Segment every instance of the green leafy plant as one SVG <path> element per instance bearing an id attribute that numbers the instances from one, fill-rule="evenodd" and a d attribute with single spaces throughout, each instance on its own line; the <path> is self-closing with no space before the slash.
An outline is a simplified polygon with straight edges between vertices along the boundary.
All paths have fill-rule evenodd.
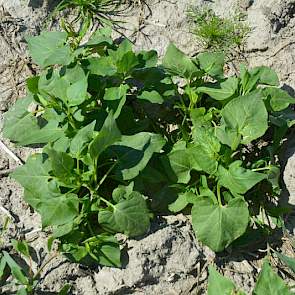
<path id="1" fill-rule="evenodd" d="M 249 26 L 242 21 L 241 14 L 237 14 L 231 18 L 226 18 L 216 15 L 214 11 L 210 9 L 193 8 L 189 10 L 188 15 L 190 22 L 191 22 L 192 32 L 206 49 L 214 51 L 219 51 L 229 53 L 237 48 L 241 49 L 244 43 L 245 38 L 250 31 Z"/>
<path id="2" fill-rule="evenodd" d="M 282 216 L 288 209 L 278 206 L 280 168 L 276 155 L 289 126 L 294 124 L 294 113 L 288 109 L 289 104 L 294 104 L 295 100 L 278 87 L 278 77 L 272 69 L 263 66 L 248 70 L 242 65 L 240 71 L 240 76 L 225 78 L 223 74 L 223 54 L 215 53 L 201 53 L 194 59 L 190 59 L 174 46 L 170 45 L 162 63 L 170 74 L 183 80 L 180 85 L 183 94 L 178 106 L 183 119 L 176 132 L 176 143 L 163 161 L 172 182 L 178 183 L 177 187 L 178 199 L 168 207 L 173 212 L 178 212 L 191 207 L 192 223 L 198 239 L 218 253 L 227 247 L 235 240 L 243 235 L 248 227 L 260 228 L 266 233 L 272 232 L 272 228 L 282 226 Z"/>
<path id="3" fill-rule="evenodd" d="M 146 197 L 134 188 L 133 181 L 146 166 L 155 153 L 161 153 L 166 141 L 162 135 L 153 132 L 161 128 L 160 123 L 154 122 L 144 108 L 161 103 L 170 90 L 174 92 L 172 82 L 164 81 L 166 76 L 162 69 L 156 66 L 158 56 L 154 51 L 134 53 L 128 40 L 123 41 L 120 45 L 113 44 L 110 29 L 101 29 L 83 46 L 75 47 L 76 42 L 70 44 L 67 34 L 62 32 L 49 32 L 27 39 L 33 61 L 45 70 L 39 75 L 28 79 L 28 97 L 18 100 L 15 106 L 5 116 L 4 135 L 19 145 L 43 144 L 43 152 L 32 155 L 23 166 L 11 174 L 25 189 L 25 200 L 41 214 L 43 227 L 52 229 L 52 237 L 61 240 L 60 249 L 72 259 L 86 263 L 97 263 L 113 266 L 121 266 L 119 244 L 113 234 L 121 231 L 131 237 L 145 234 L 149 228 L 151 215 L 146 204 Z"/>
<path id="4" fill-rule="evenodd" d="M 289 295 L 294 294 L 286 284 L 280 276 L 278 276 L 272 268 L 266 259 L 263 264 L 262 269 L 258 276 L 256 284 L 252 294 L 255 295 L 262 295 L 266 294 L 277 295 Z M 208 295 L 213 295 L 217 294 L 224 295 L 245 295 L 246 293 L 241 290 L 238 290 L 234 283 L 230 280 L 224 277 L 212 266 L 209 267 L 208 291 Z"/>
<path id="5" fill-rule="evenodd" d="M 33 59 L 43 70 L 40 75 L 27 79 L 28 96 L 18 100 L 15 106 L 6 113 L 3 134 L 18 145 L 43 145 L 43 152 L 30 157 L 24 165 L 11 174 L 25 189 L 24 198 L 42 217 L 42 225 L 52 233 L 52 239 L 59 239 L 60 250 L 71 259 L 85 263 L 98 263 L 110 266 L 120 266 L 120 248 L 114 234 L 120 232 L 132 237 L 145 234 L 150 227 L 151 209 L 156 213 L 191 211 L 193 227 L 199 240 L 217 252 L 222 251 L 251 228 L 262 229 L 266 235 L 276 226 L 282 226 L 282 216 L 288 210 L 278 206 L 280 168 L 276 156 L 289 127 L 295 123 L 293 113 L 288 107 L 295 100 L 278 87 L 278 79 L 275 72 L 263 66 L 248 70 L 242 65 L 240 76 L 225 78 L 223 74 L 224 54 L 203 52 L 191 59 L 171 44 L 160 66 L 156 51 L 133 52 L 131 44 L 127 39 L 118 45 L 112 42 L 110 28 L 102 28 L 93 34 L 88 42 L 82 45 L 64 32 L 43 32 L 40 36 L 28 38 L 28 46 Z"/>
<path id="6" fill-rule="evenodd" d="M 16 257 L 17 259 L 6 251 L 1 251 L 0 256 L 0 291 L 4 292 L 2 288 L 6 288 L 10 286 L 11 288 L 15 287 L 17 295 L 35 294 L 36 288 L 40 281 L 40 276 L 42 271 L 45 267 L 52 259 L 56 257 L 56 252 L 34 272 L 32 264 L 33 260 L 31 254 L 30 247 L 26 241 L 21 241 L 13 240 L 11 241 L 13 248 L 14 252 L 18 254 Z M 58 293 L 58 295 L 66 295 L 70 289 L 70 285 L 66 284 Z"/>

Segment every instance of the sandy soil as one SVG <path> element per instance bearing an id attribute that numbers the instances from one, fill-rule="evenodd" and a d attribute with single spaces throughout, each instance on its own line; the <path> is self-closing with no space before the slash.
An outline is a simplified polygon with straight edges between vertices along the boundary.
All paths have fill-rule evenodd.
<path id="1" fill-rule="evenodd" d="M 44 271 L 38 294 L 52 294 L 68 282 L 73 285 L 71 294 L 106 294 L 121 295 L 134 294 L 138 295 L 149 294 L 179 295 L 184 294 L 205 294 L 207 274 L 207 266 L 213 261 L 244 290 L 250 293 L 253 288 L 255 277 L 260 269 L 262 256 L 255 253 L 233 253 L 229 255 L 217 256 L 207 248 L 200 245 L 195 239 L 188 218 L 182 215 L 156 219 L 149 234 L 141 239 L 125 241 L 129 262 L 123 269 L 103 268 L 90 269 L 69 262 L 61 256 L 54 259 Z M 148 5 L 138 10 L 131 11 L 129 16 L 125 17 L 126 27 L 124 34 L 130 38 L 138 49 L 156 49 L 162 56 L 169 42 L 173 42 L 188 54 L 194 55 L 199 49 L 194 36 L 190 34 L 185 13 L 189 5 L 210 5 L 218 14 L 228 15 L 238 9 L 244 12 L 251 27 L 245 50 L 244 59 L 250 66 L 259 65 L 267 65 L 272 67 L 278 72 L 282 86 L 294 96 L 295 80 L 295 0 L 222 0 L 216 1 L 170 0 L 149 0 Z M 25 93 L 24 86 L 25 78 L 34 72 L 27 56 L 25 43 L 23 37 L 27 34 L 38 34 L 53 4 L 51 0 L 0 0 L 0 129 L 2 115 L 17 98 Z M 6 214 L 11 214 L 13 221 L 6 232 L 4 247 L 8 247 L 10 238 L 26 237 L 36 250 L 37 264 L 49 258 L 46 248 L 46 235 L 40 231 L 40 218 L 22 200 L 22 188 L 5 174 L 0 174 L 0 206 L 5 209 L 0 212 L 0 223 L 4 220 Z M 284 195 L 288 202 L 295 205 L 295 142 L 291 139 L 287 144 L 282 160 L 284 168 L 283 177 L 286 188 Z M 18 164 L 0 149 L 0 171 L 15 168 Z M 28 149 L 18 149 L 5 140 L 1 139 L 23 162 L 32 150 Z M 295 218 L 291 214 L 289 224 L 290 234 L 294 235 Z M 287 251 L 289 245 L 283 244 L 282 249 Z"/>

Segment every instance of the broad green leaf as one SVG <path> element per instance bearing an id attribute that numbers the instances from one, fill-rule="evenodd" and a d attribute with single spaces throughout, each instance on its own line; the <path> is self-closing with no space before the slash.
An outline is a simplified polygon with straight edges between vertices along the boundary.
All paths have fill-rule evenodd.
<path id="1" fill-rule="evenodd" d="M 134 183 L 132 182 L 127 186 L 122 186 L 120 185 L 113 191 L 112 196 L 113 200 L 117 203 L 125 198 L 126 199 L 128 199 L 131 194 L 132 194 L 134 186 Z"/>
<path id="2" fill-rule="evenodd" d="M 76 244 L 71 243 L 65 244 L 67 243 L 62 243 L 61 246 L 61 251 L 68 256 L 70 256 L 71 260 L 74 260 L 75 262 L 79 262 L 83 259 L 88 255 L 88 252 L 85 246 L 80 246 Z"/>
<path id="3" fill-rule="evenodd" d="M 102 76 L 111 76 L 116 74 L 117 72 L 117 68 L 114 63 L 112 58 L 108 56 L 105 56 L 97 58 L 99 57 L 90 58 L 87 60 L 89 63 L 89 65 L 87 67 L 91 74 Z"/>
<path id="4" fill-rule="evenodd" d="M 250 70 L 250 74 L 251 76 L 252 72 L 258 71 L 259 73 L 259 81 L 262 85 L 263 84 L 274 86 L 279 86 L 279 80 L 277 75 L 275 71 L 269 67 L 265 66 L 260 66 Z"/>
<path id="5" fill-rule="evenodd" d="M 24 146 L 27 145 L 47 143 L 47 142 L 54 141 L 63 135 L 63 131 L 59 126 L 58 128 L 59 123 L 55 120 L 48 122 L 43 119 L 42 125 L 39 125 L 38 120 L 28 109 L 32 102 L 32 97 L 27 97 L 22 99 L 17 100 L 16 104 L 4 115 L 4 126 L 3 133 L 4 137 L 8 138 L 12 141 Z"/>
<path id="6" fill-rule="evenodd" d="M 282 278 L 281 278 L 273 271 L 271 267 L 267 261 L 263 262 L 263 266 L 258 278 L 253 294 L 254 295 L 263 295 L 267 294 L 276 295 L 289 295 L 294 294 L 294 293 L 290 291 L 288 287 L 285 283 Z"/>
<path id="7" fill-rule="evenodd" d="M 92 159 L 98 159 L 99 155 L 107 148 L 112 145 L 116 142 L 120 140 L 121 136 L 120 130 L 118 128 L 116 122 L 112 113 L 109 113 L 109 114 L 104 123 L 99 133 L 90 144 L 89 147 L 89 152 Z"/>
<path id="8" fill-rule="evenodd" d="M 258 183 L 265 179 L 267 179 L 267 175 L 265 174 L 254 172 L 249 169 L 244 169 L 246 168 L 241 167 L 243 161 L 236 161 L 231 163 L 228 169 L 225 168 L 221 165 L 219 166 L 217 176 L 218 174 L 219 183 L 220 185 L 229 189 L 233 193 L 244 194 L 250 189 Z"/>
<path id="9" fill-rule="evenodd" d="M 29 78 L 26 80 L 26 86 L 28 91 L 33 94 L 37 94 L 38 92 L 38 82 L 40 77 L 38 76 L 34 76 Z"/>
<path id="10" fill-rule="evenodd" d="M 198 87 L 197 90 L 199 92 L 208 94 L 210 97 L 216 100 L 223 100 L 227 99 L 231 97 L 237 92 L 238 88 L 238 79 L 235 77 L 229 77 L 223 82 L 215 84 L 211 84 L 211 85 L 207 87 L 201 86 L 203 87 Z"/>
<path id="11" fill-rule="evenodd" d="M 60 225 L 54 226 L 52 226 L 52 233 L 51 240 L 48 240 L 48 249 L 50 245 L 51 242 L 51 246 L 54 239 L 59 238 L 68 234 L 73 231 L 74 227 L 74 223 L 72 222 L 68 222 L 68 223 Z"/>
<path id="12" fill-rule="evenodd" d="M 203 171 L 209 174 L 213 174 L 216 172 L 218 164 L 217 160 L 219 156 L 219 152 L 221 147 L 220 142 L 214 134 L 214 129 L 211 127 L 193 127 L 192 131 L 193 143 L 190 147 L 191 149 L 191 156 L 201 169 Z"/>
<path id="13" fill-rule="evenodd" d="M 200 66 L 200 68 L 206 72 L 209 75 L 213 77 L 223 77 L 223 70 L 225 57 L 223 53 L 204 52 L 197 54 L 197 58 L 199 62 Z"/>
<path id="14" fill-rule="evenodd" d="M 281 89 L 272 87 L 268 87 L 264 89 L 263 90 L 264 95 L 265 95 L 270 98 L 270 105 L 273 111 L 278 112 L 276 111 L 281 111 L 285 109 L 291 104 L 295 104 L 295 98 L 291 97 L 287 92 Z"/>
<path id="15" fill-rule="evenodd" d="M 26 164 L 18 168 L 12 173 L 12 177 L 16 179 L 25 189 L 25 200 L 41 214 L 43 226 L 64 224 L 74 219 L 78 213 L 78 207 L 79 201 L 77 196 L 73 194 L 61 194 L 56 186 L 56 182 L 52 180 L 52 176 L 48 175 L 51 170 L 51 166 L 48 160 L 44 159 L 44 155 L 40 154 L 37 154 L 30 157 L 26 163 Z"/>
<path id="16" fill-rule="evenodd" d="M 216 130 L 216 135 L 222 143 L 230 146 L 234 151 L 240 143 L 244 144 L 248 144 L 252 141 L 262 136 L 268 128 L 268 114 L 260 93 L 256 92 L 257 93 L 251 93 L 247 95 L 235 98 L 226 105 L 221 112 L 222 117 L 221 124 Z"/>
<path id="17" fill-rule="evenodd" d="M 110 57 L 111 57 L 115 64 L 116 63 L 120 62 L 125 54 L 129 52 L 132 52 L 132 49 L 133 45 L 131 41 L 126 38 L 121 42 L 116 50 L 111 50 L 113 49 L 108 50 L 108 53 Z"/>
<path id="18" fill-rule="evenodd" d="M 179 76 L 183 78 L 190 79 L 194 78 L 200 75 L 200 70 L 193 61 L 175 46 L 174 44 L 170 43 L 167 50 L 162 62 L 164 67 L 173 75 Z"/>
<path id="19" fill-rule="evenodd" d="M 139 63 L 139 61 L 135 53 L 131 51 L 125 53 L 120 60 L 118 60 L 116 64 L 117 66 L 117 72 L 120 73 L 127 74 L 135 68 Z"/>
<path id="20" fill-rule="evenodd" d="M 47 182 L 43 179 L 42 178 L 39 184 L 36 181 L 31 184 L 29 188 L 25 188 L 24 193 L 24 200 L 34 208 L 38 211 L 38 209 L 47 198 L 52 198 L 56 197 L 60 195 L 60 193 L 58 189 L 57 184 L 55 181 Z"/>
<path id="21" fill-rule="evenodd" d="M 108 88 L 105 90 L 105 94 L 103 98 L 105 100 L 118 100 L 122 99 L 122 97 L 126 96 L 127 91 L 129 88 L 129 86 L 125 84 L 122 84 L 118 87 L 114 87 Z"/>
<path id="22" fill-rule="evenodd" d="M 295 272 L 295 259 L 282 254 L 278 252 L 275 252 L 278 258 L 287 266 L 293 271 L 294 274 Z"/>
<path id="23" fill-rule="evenodd" d="M 167 167 L 167 173 L 169 173 L 171 169 L 172 171 L 172 179 L 176 178 L 177 183 L 183 183 L 187 184 L 190 180 L 191 177 L 190 172 L 193 170 L 201 171 L 202 170 L 198 163 L 194 159 L 194 157 L 192 157 L 192 153 L 193 147 L 192 148 L 188 148 L 176 150 L 173 151 L 168 155 L 170 167 Z"/>
<path id="24" fill-rule="evenodd" d="M 88 96 L 87 91 L 88 82 L 87 81 L 87 77 L 84 72 L 82 68 L 78 63 L 73 67 L 68 67 L 61 70 L 57 69 L 43 73 L 40 77 L 38 84 L 40 94 L 46 99 L 49 103 L 52 102 L 52 96 L 61 100 L 69 106 L 75 106 L 80 104 L 86 100 Z"/>
<path id="25" fill-rule="evenodd" d="M 233 282 L 221 275 L 213 266 L 209 266 L 209 270 L 208 287 L 208 295 L 233 295 L 236 288 Z"/>
<path id="26" fill-rule="evenodd" d="M 187 192 L 179 194 L 177 199 L 171 205 L 170 203 L 168 207 L 171 212 L 176 213 L 181 211 L 191 202 L 188 202 L 188 197 L 187 199 L 188 194 L 192 194 L 189 192 Z"/>
<path id="27" fill-rule="evenodd" d="M 75 135 L 71 141 L 70 146 L 70 152 L 75 156 L 78 158 L 82 154 L 84 149 L 87 147 L 88 143 L 92 140 L 94 132 L 96 121 L 93 121 L 93 122 L 82 128 L 78 130 L 77 134 Z"/>
<path id="28" fill-rule="evenodd" d="M 200 187 L 199 190 L 199 196 L 202 197 L 209 197 L 214 204 L 218 204 L 218 203 L 215 193 L 207 187 Z M 194 198 L 191 198 L 192 204 L 196 203 L 197 200 L 195 196 Z"/>
<path id="29" fill-rule="evenodd" d="M 42 218 L 42 227 L 57 225 L 62 225 L 71 222 L 74 218 L 78 216 L 79 212 L 79 200 L 77 195 L 70 193 L 66 194 L 62 194 L 53 198 L 48 198 L 47 200 L 43 200 L 38 206 L 37 211 L 41 214 Z"/>
<path id="30" fill-rule="evenodd" d="M 105 94 L 103 98 L 104 99 L 104 103 L 107 107 L 108 112 L 112 111 L 114 115 L 114 119 L 118 118 L 124 105 L 126 101 L 127 90 L 128 91 L 129 90 L 129 86 L 125 84 L 122 84 L 118 87 L 114 87 L 108 88 L 105 90 Z"/>
<path id="31" fill-rule="evenodd" d="M 135 178 L 146 166 L 154 153 L 159 153 L 162 149 L 166 142 L 164 138 L 160 134 L 156 134 L 145 132 L 141 132 L 134 135 L 128 136 L 122 136 L 122 140 L 118 142 L 110 149 L 113 151 L 114 155 L 118 157 L 117 164 L 115 168 L 116 174 L 121 177 L 125 180 L 129 180 Z"/>
<path id="32" fill-rule="evenodd" d="M 154 91 L 143 91 L 138 97 L 139 99 L 148 101 L 152 103 L 161 104 L 165 101 L 164 100 L 163 98 L 157 91 L 153 90 Z"/>
<path id="33" fill-rule="evenodd" d="M 88 242 L 92 253 L 95 257 L 98 263 L 104 265 L 112 267 L 120 267 L 121 265 L 121 254 L 119 244 L 117 240 L 114 236 L 110 236 L 105 234 L 101 234 L 101 235 L 96 236 L 89 239 L 90 241 Z M 93 255 L 92 258 L 94 258 Z"/>
<path id="34" fill-rule="evenodd" d="M 218 166 L 217 157 L 218 159 L 218 154 L 211 149 L 209 145 L 205 146 L 200 144 L 191 144 L 193 145 L 189 145 L 188 152 L 188 154 L 192 163 L 192 169 L 199 171 L 203 171 L 209 174 L 214 174 L 217 170 Z"/>
<path id="35" fill-rule="evenodd" d="M 30 257 L 30 252 L 28 244 L 24 239 L 23 241 L 17 240 L 13 240 L 15 239 L 11 240 L 11 244 L 12 243 L 14 249 L 18 252 L 22 254 L 27 257 Z"/>
<path id="36" fill-rule="evenodd" d="M 67 32 L 62 32 L 57 31 L 55 32 L 43 32 L 38 36 L 25 38 L 28 44 L 30 54 L 32 57 L 34 62 L 38 64 L 42 69 L 50 65 L 60 64 L 61 65 L 68 65 L 73 59 L 73 57 L 69 45 L 65 45 L 67 38 Z"/>
<path id="37" fill-rule="evenodd" d="M 29 280 L 28 279 L 24 274 L 21 268 L 6 251 L 1 252 L 3 253 L 5 260 L 10 269 L 13 276 L 17 281 L 24 285 L 28 285 L 29 284 Z"/>
<path id="38" fill-rule="evenodd" d="M 244 88 L 243 89 L 243 94 L 247 94 L 256 89 L 260 79 L 260 72 L 258 68 L 255 68 L 249 71 L 245 68 L 243 75 L 242 81 L 241 81 Z"/>
<path id="39" fill-rule="evenodd" d="M 219 204 L 215 204 L 208 198 L 200 197 L 194 205 L 192 209 L 192 220 L 193 228 L 196 233 L 197 238 L 206 245 L 210 247 L 213 251 L 218 252 L 222 251 L 245 232 L 247 228 L 249 219 L 249 213 L 247 204 L 243 198 L 234 198 L 225 206 L 220 206 Z"/>
<path id="40" fill-rule="evenodd" d="M 127 199 L 122 200 L 117 204 L 104 210 L 101 210 L 98 215 L 98 220 L 101 226 L 105 227 L 104 228 L 113 232 L 121 232 L 131 237 L 139 236 L 146 233 L 149 228 L 150 224 L 150 217 L 149 212 L 147 208 L 146 201 L 141 194 L 137 192 L 133 192 Z"/>
<path id="41" fill-rule="evenodd" d="M 240 73 L 242 89 L 243 89 L 243 94 L 247 94 L 254 90 L 257 86 L 259 84 L 264 84 L 274 86 L 278 86 L 279 82 L 277 74 L 271 69 L 267 67 L 263 66 L 259 67 L 256 67 L 248 71 L 245 66 L 246 65 L 241 65 Z"/>
<path id="42" fill-rule="evenodd" d="M 52 170 L 55 176 L 62 179 L 65 178 L 71 177 L 73 174 L 74 163 L 74 159 L 66 153 L 64 152 L 60 152 L 56 151 L 53 149 L 50 149 L 46 150 L 47 155 L 48 154 L 52 168 Z"/>
<path id="43" fill-rule="evenodd" d="M 101 45 L 112 45 L 113 43 L 113 41 L 111 37 L 112 31 L 111 27 L 104 27 L 99 29 L 91 35 L 91 37 L 87 43 L 84 45 L 89 46 L 91 46 L 96 45 L 94 46 Z"/>
<path id="44" fill-rule="evenodd" d="M 215 135 L 214 132 L 214 128 L 202 127 L 198 126 L 200 127 L 193 127 L 192 130 L 193 144 L 201 146 L 205 149 L 211 154 L 213 155 L 214 154 L 218 155 L 219 151 L 220 151 L 221 145 L 218 139 Z"/>
<path id="45" fill-rule="evenodd" d="M 158 55 L 157 51 L 153 50 L 149 50 L 151 51 L 140 51 L 138 54 L 139 59 L 144 61 L 144 67 L 147 68 L 152 67 L 156 67 L 158 60 Z"/>
<path id="46" fill-rule="evenodd" d="M 66 78 L 65 80 L 65 75 L 61 76 L 60 75 L 60 71 L 57 69 L 51 70 L 51 69 L 46 72 L 42 73 L 38 82 L 38 87 L 40 95 L 38 95 L 38 98 L 41 103 L 41 105 L 46 106 L 50 105 L 51 102 L 52 104 L 53 98 L 57 98 L 64 102 L 65 103 L 67 103 L 67 96 L 66 91 L 69 86 L 70 86 L 70 82 Z"/>
<path id="47" fill-rule="evenodd" d="M 53 143 L 49 143 L 48 145 L 44 147 L 44 150 L 46 150 L 46 148 L 51 147 L 55 150 L 59 152 L 67 152 L 70 144 L 70 138 L 69 138 L 64 134 L 65 135 L 61 137 Z"/>
<path id="48" fill-rule="evenodd" d="M 74 106 L 79 105 L 84 102 L 87 97 L 87 86 L 88 88 L 87 76 L 86 76 L 79 80 L 80 81 L 75 82 L 68 87 L 67 90 L 66 94 L 68 99 L 68 105 L 70 106 Z"/>
<path id="49" fill-rule="evenodd" d="M 244 94 L 251 91 L 253 89 L 247 89 L 247 85 L 250 79 L 250 75 L 247 69 L 245 64 L 241 64 L 240 67 L 240 76 L 241 82 L 240 80 L 242 90 Z M 257 78 L 255 81 L 255 85 L 257 82 Z"/>
<path id="50" fill-rule="evenodd" d="M 193 126 L 193 132 L 200 127 L 212 128 L 211 122 L 212 120 L 212 113 L 210 112 L 206 113 L 206 109 L 203 107 L 199 108 L 195 108 L 190 111 L 190 116 Z"/>
<path id="51" fill-rule="evenodd" d="M 31 206 L 36 207 L 39 202 L 41 197 L 45 195 L 48 190 L 48 182 L 53 177 L 48 174 L 51 169 L 50 161 L 46 160 L 45 155 L 39 154 L 34 154 L 30 156 L 25 164 L 17 168 L 11 175 L 14 179 L 18 181 L 26 190 L 28 195 L 33 195 L 31 196 L 37 195 L 35 200 L 33 196 L 31 201 L 27 200 Z"/>

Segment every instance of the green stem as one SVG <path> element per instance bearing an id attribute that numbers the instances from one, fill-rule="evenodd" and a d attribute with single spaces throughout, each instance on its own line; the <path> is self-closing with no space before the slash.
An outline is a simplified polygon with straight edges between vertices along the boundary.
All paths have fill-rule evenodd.
<path id="1" fill-rule="evenodd" d="M 221 197 L 220 186 L 218 182 L 217 185 L 217 195 L 219 206 L 222 207 Z"/>
<path id="2" fill-rule="evenodd" d="M 98 159 L 95 159 L 94 162 L 94 175 L 93 173 L 94 181 L 94 186 L 97 182 L 97 177 L 98 163 Z"/>
<path id="3" fill-rule="evenodd" d="M 268 167 L 263 167 L 261 168 L 251 169 L 252 172 L 263 171 L 271 169 Z"/>
<path id="4" fill-rule="evenodd" d="M 112 206 L 110 207 L 115 208 L 115 206 L 110 202 L 104 198 L 100 196 L 100 200 L 101 200 L 106 204 L 109 206 Z"/>
<path id="5" fill-rule="evenodd" d="M 95 236 L 95 234 L 89 222 L 87 222 L 87 227 L 92 235 L 93 236 Z"/>
<path id="6" fill-rule="evenodd" d="M 77 172 L 79 176 L 80 174 L 80 159 L 81 158 L 77 157 Z"/>
<path id="7" fill-rule="evenodd" d="M 101 179 L 97 186 L 96 185 L 96 189 L 95 190 L 97 191 L 109 175 L 117 163 L 116 161 L 108 170 L 105 174 Z"/>

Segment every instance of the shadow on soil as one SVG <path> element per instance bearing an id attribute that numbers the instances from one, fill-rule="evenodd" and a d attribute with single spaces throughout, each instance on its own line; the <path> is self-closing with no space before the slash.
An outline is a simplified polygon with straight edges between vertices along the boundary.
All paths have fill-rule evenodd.
<path id="1" fill-rule="evenodd" d="M 45 5 L 47 6 L 47 10 L 50 12 L 62 1 L 60 0 L 30 0 L 28 6 L 34 8 L 32 9 L 41 8 Z"/>

